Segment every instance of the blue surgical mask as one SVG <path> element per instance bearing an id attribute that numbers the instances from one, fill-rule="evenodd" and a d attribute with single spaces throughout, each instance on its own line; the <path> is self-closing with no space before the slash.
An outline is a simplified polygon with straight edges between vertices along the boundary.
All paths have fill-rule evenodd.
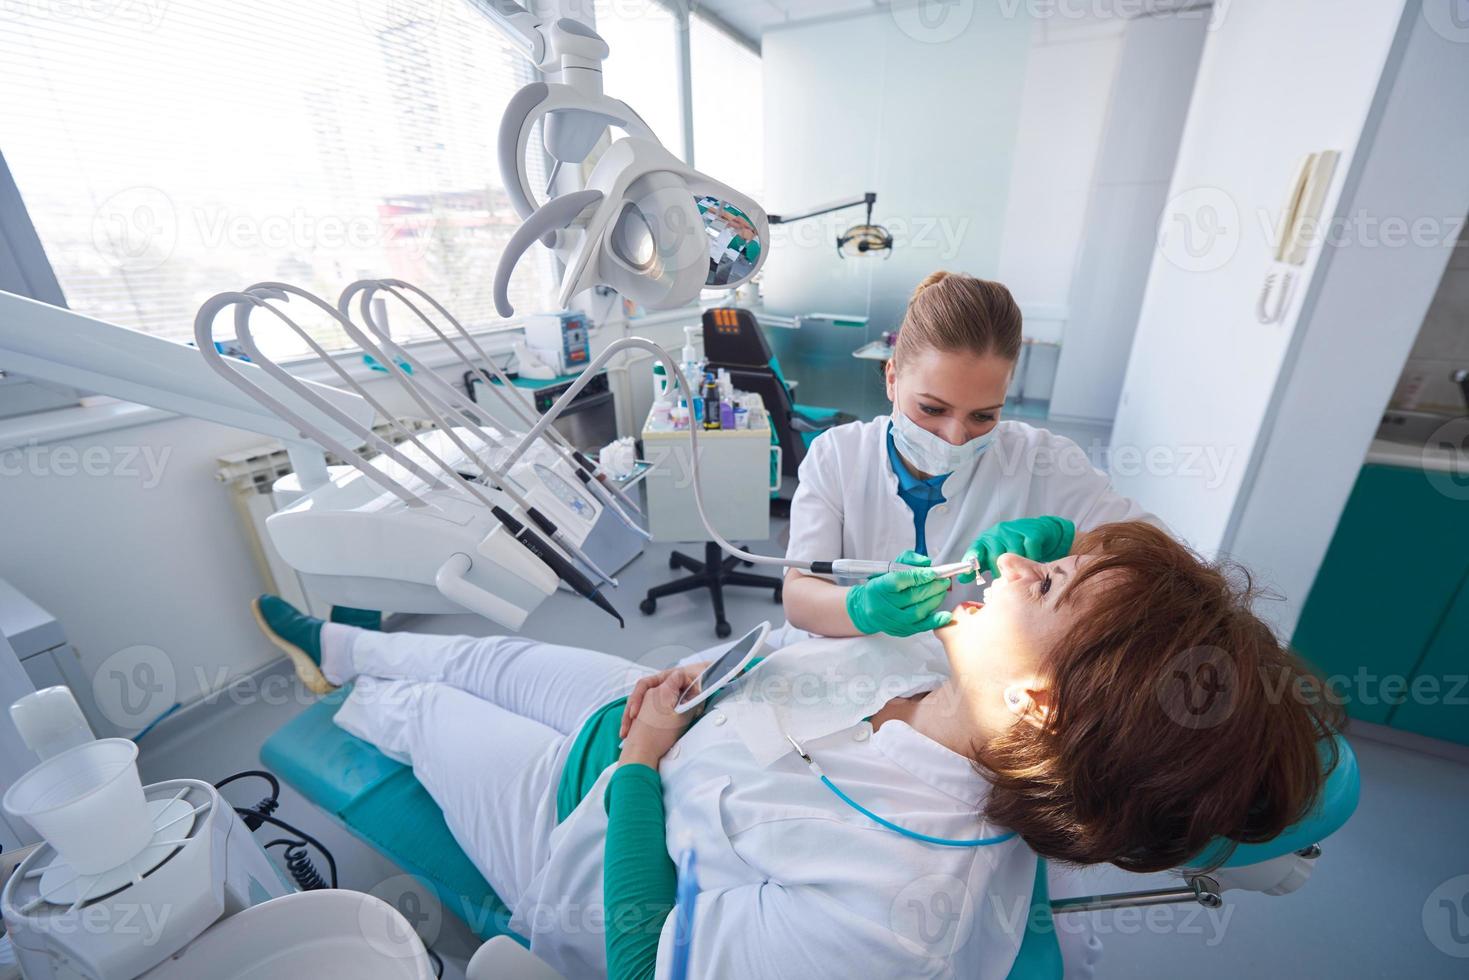
<path id="1" fill-rule="evenodd" d="M 923 428 L 909 418 L 899 405 L 894 404 L 892 433 L 896 449 L 905 461 L 918 470 L 933 475 L 951 473 L 980 456 L 993 442 L 997 427 L 960 445 L 951 444 L 941 437 Z"/>

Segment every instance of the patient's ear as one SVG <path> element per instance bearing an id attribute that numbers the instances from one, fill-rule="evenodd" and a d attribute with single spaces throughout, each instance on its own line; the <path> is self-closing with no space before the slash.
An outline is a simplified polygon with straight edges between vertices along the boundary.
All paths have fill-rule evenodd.
<path id="1" fill-rule="evenodd" d="M 1052 699 L 1050 689 L 1042 684 L 1033 682 L 1028 684 L 1018 683 L 1008 686 L 1004 691 L 1005 706 L 1023 722 L 1039 730 L 1043 729 L 1050 715 L 1052 707 Z"/>

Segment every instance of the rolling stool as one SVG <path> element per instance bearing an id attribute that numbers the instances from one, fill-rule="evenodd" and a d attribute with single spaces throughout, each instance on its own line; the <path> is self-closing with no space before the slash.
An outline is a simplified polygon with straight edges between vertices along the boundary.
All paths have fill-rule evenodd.
<path id="1" fill-rule="evenodd" d="M 676 550 L 670 554 L 669 565 L 671 569 L 685 569 L 693 574 L 650 588 L 639 606 L 641 612 L 648 616 L 656 612 L 656 599 L 701 588 L 709 589 L 714 612 L 716 637 L 727 638 L 733 632 L 730 623 L 725 619 L 723 589 L 727 585 L 773 589 L 774 602 L 781 603 L 783 596 L 783 579 L 775 576 L 751 574 L 737 569 L 740 564 L 753 565 L 734 556 L 725 556 L 721 547 L 715 542 L 706 542 L 704 562 L 700 562 Z"/>

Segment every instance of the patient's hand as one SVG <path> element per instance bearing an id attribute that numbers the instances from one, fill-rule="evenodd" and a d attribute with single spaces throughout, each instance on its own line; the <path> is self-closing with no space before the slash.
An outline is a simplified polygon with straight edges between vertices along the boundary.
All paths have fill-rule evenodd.
<path id="1" fill-rule="evenodd" d="M 677 679 L 681 690 L 692 685 L 709 665 L 710 661 L 700 663 L 673 667 L 645 677 L 638 681 L 628 698 L 620 727 L 619 738 L 626 738 L 648 692 L 668 679 Z"/>
<path id="2" fill-rule="evenodd" d="M 643 697 L 641 707 L 624 741 L 619 761 L 628 764 L 644 764 L 656 770 L 660 761 L 687 728 L 691 716 L 678 714 L 674 709 L 685 686 L 680 677 L 671 676 L 651 688 Z"/>

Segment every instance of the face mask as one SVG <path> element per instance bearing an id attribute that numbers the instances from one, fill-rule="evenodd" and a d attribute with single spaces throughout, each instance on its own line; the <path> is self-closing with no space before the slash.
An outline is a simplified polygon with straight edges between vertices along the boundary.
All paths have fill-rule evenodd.
<path id="1" fill-rule="evenodd" d="M 992 443 L 997 429 L 993 429 L 960 445 L 954 445 L 912 421 L 900 407 L 895 405 L 892 414 L 893 423 L 892 432 L 895 446 L 905 461 L 922 472 L 934 475 L 951 473 L 980 456 Z"/>

